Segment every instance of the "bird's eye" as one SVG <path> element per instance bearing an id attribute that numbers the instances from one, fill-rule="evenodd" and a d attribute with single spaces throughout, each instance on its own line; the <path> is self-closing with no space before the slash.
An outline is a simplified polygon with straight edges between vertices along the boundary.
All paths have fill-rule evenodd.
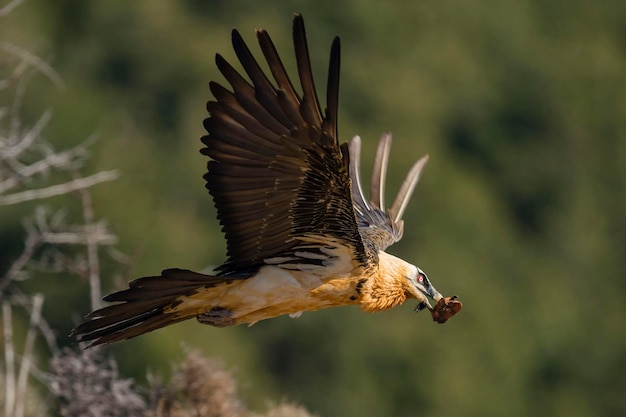
<path id="1" fill-rule="evenodd" d="M 420 273 L 417 278 L 418 283 L 423 284 L 424 284 L 425 279 L 424 275 Z"/>

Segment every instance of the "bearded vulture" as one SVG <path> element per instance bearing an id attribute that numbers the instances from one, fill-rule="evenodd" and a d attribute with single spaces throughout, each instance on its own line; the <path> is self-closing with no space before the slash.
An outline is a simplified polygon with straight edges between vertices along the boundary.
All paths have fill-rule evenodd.
<path id="1" fill-rule="evenodd" d="M 442 297 L 420 268 L 383 251 L 403 236 L 403 212 L 428 160 L 427 155 L 418 160 L 409 172 L 392 205 L 385 209 L 384 188 L 391 141 L 391 134 L 382 135 L 375 155 L 369 199 L 365 197 L 360 178 L 361 139 L 356 135 L 349 143 L 339 144 L 337 130 L 340 42 L 337 36 L 331 46 L 325 109 L 321 108 L 314 84 L 303 20 L 296 14 L 293 24 L 293 41 L 301 94 L 296 90 L 267 31 L 258 29 L 256 35 L 271 77 L 262 69 L 237 30 L 232 30 L 232 45 L 249 81 L 217 53 L 215 62 L 231 88 L 210 81 L 210 89 L 215 99 L 207 104 L 209 117 L 203 121 L 207 134 L 202 139 L 201 153 L 209 158 L 205 179 L 227 242 L 227 261 L 209 275 L 176 268 L 163 270 L 159 276 L 142 277 L 131 281 L 127 289 L 109 295 L 103 300 L 116 303 L 90 313 L 72 332 L 79 341 L 99 345 L 131 338 L 194 317 L 201 323 L 219 327 L 248 324 L 286 314 L 296 318 L 303 312 L 344 305 L 358 305 L 364 312 L 378 312 L 401 304 L 409 298 L 419 301 L 416 310 L 429 309 L 435 321 L 442 323 L 459 311 L 463 305 L 454 297 Z M 428 298 L 438 303 L 433 308 Z"/>

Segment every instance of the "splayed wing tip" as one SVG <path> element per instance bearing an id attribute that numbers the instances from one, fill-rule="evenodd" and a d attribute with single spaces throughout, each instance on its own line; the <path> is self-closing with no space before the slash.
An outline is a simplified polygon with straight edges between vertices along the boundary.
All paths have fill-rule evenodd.
<path id="1" fill-rule="evenodd" d="M 376 151 L 372 173 L 370 187 L 370 203 L 375 207 L 385 212 L 384 194 L 387 170 L 392 140 L 391 133 L 385 132 L 380 138 Z"/>
<path id="2" fill-rule="evenodd" d="M 394 202 L 389 210 L 389 214 L 395 223 L 401 220 L 415 188 L 429 159 L 429 155 L 427 153 L 415 163 L 407 175 L 401 186 Z"/>

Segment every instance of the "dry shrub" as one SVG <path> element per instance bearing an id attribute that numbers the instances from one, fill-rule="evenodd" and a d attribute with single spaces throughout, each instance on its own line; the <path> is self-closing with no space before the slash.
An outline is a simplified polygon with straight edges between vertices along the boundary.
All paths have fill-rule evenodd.
<path id="1" fill-rule="evenodd" d="M 53 394 L 58 398 L 60 414 L 64 417 L 131 417 L 142 416 L 146 407 L 145 402 L 141 396 L 135 392 L 133 380 L 120 378 L 115 361 L 106 359 L 95 349 L 77 352 L 69 349 L 64 349 L 61 354 L 54 357 L 51 362 L 53 375 L 50 387 Z"/>
<path id="2" fill-rule="evenodd" d="M 262 414 L 252 414 L 251 417 L 317 417 L 310 413 L 302 406 L 295 404 L 287 402 L 283 402 L 279 404 L 271 407 L 266 413 Z"/>
<path id="3" fill-rule="evenodd" d="M 56 398 L 60 415 L 64 417 L 213 417 L 316 417 L 301 406 L 286 402 L 271 406 L 265 413 L 250 412 L 239 397 L 237 383 L 231 372 L 225 369 L 221 360 L 203 357 L 198 351 L 191 351 L 182 363 L 176 366 L 169 381 L 164 383 L 152 378 L 148 389 L 138 388 L 131 379 L 120 378 L 114 360 L 105 358 L 97 348 L 79 351 L 65 349 L 51 361 L 52 372 L 49 385 L 51 391 Z M 149 395 L 148 402 L 140 393 Z"/>
<path id="4" fill-rule="evenodd" d="M 184 362 L 175 369 L 168 386 L 153 387 L 155 402 L 153 410 L 149 415 L 156 417 L 242 417 L 248 414 L 247 410 L 239 399 L 236 381 L 230 372 L 224 369 L 224 365 L 221 361 L 204 357 L 196 351 L 191 351 Z"/>

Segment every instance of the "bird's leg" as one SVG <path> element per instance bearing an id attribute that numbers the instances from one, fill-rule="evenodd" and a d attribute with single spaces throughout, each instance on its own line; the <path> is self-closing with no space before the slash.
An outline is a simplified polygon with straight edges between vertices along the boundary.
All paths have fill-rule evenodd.
<path id="1" fill-rule="evenodd" d="M 233 311 L 227 308 L 221 307 L 214 307 L 206 312 L 202 314 L 197 315 L 197 321 L 202 324 L 211 325 L 217 327 L 225 327 L 230 326 L 235 324 L 235 319 L 231 316 L 233 316 Z"/>
<path id="2" fill-rule="evenodd" d="M 414 311 L 417 312 L 419 312 L 427 308 L 428 310 L 432 312 L 433 309 L 431 305 L 428 300 L 427 300 L 420 302 L 416 307 Z"/>

